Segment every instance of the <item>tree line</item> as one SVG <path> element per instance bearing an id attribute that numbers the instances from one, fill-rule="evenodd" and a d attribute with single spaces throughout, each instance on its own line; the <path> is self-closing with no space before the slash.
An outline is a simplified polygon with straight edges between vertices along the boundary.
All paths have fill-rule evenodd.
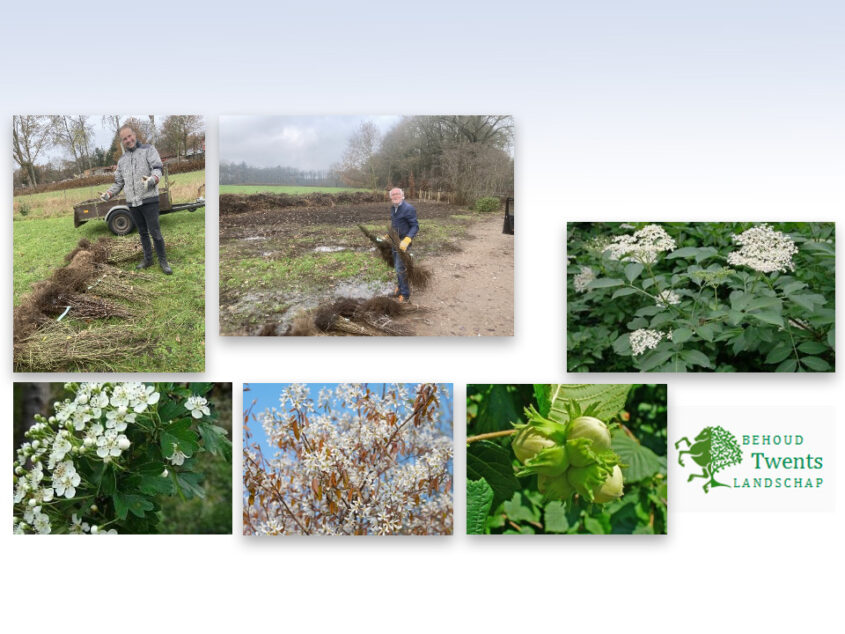
<path id="1" fill-rule="evenodd" d="M 117 132 L 125 125 L 132 126 L 139 141 L 154 144 L 162 156 L 184 157 L 203 151 L 205 141 L 203 117 L 196 115 L 170 115 L 158 122 L 153 114 L 144 119 L 133 117 L 124 119 L 119 115 L 102 115 L 98 124 L 113 133 L 109 147 L 94 146 L 95 128 L 98 117 L 79 115 L 15 115 L 13 119 L 13 158 L 18 167 L 14 175 L 14 185 L 30 187 L 80 176 L 88 169 L 114 165 L 124 151 Z M 44 159 L 45 155 L 60 149 L 63 158 Z"/>
<path id="2" fill-rule="evenodd" d="M 219 168 L 219 179 L 221 185 L 278 185 L 324 187 L 342 187 L 346 186 L 339 172 L 331 169 L 325 170 L 302 170 L 290 166 L 260 167 L 251 166 L 242 161 L 241 163 L 222 162 Z"/>
<path id="3" fill-rule="evenodd" d="M 418 116 L 406 117 L 382 135 L 374 123 L 365 120 L 350 138 L 340 163 L 334 167 L 347 186 L 375 189 L 404 187 L 408 196 L 414 196 L 416 189 L 451 191 L 457 204 L 466 204 L 482 196 L 512 194 L 514 181 L 513 150 L 513 118 L 505 115 L 454 115 L 450 116 Z"/>

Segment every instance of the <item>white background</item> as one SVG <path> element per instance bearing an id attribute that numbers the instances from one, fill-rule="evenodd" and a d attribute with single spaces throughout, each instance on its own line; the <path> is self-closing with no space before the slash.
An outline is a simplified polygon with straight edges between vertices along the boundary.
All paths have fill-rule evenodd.
<path id="1" fill-rule="evenodd" d="M 566 375 L 564 360 L 564 223 L 579 220 L 837 220 L 843 205 L 845 16 L 840 2 L 565 2 L 552 7 L 540 2 L 303 3 L 288 7 L 246 0 L 217 7 L 209 3 L 103 4 L 18 3 L 5 9 L 0 31 L 0 148 L 9 148 L 11 114 L 167 111 L 204 114 L 208 120 L 207 219 L 207 379 L 235 382 L 235 411 L 239 411 L 238 386 L 245 381 L 439 381 L 455 383 L 457 447 L 462 448 L 464 388 L 467 382 L 546 382 L 585 379 Z M 465 538 L 463 479 L 456 486 L 456 537 L 426 539 L 250 539 L 231 537 L 126 536 L 114 539 L 18 538 L 2 534 L 3 624 L 43 631 L 126 630 L 242 631 L 268 627 L 298 631 L 569 630 L 604 631 L 736 631 L 750 626 L 771 631 L 828 631 L 840 622 L 843 503 L 826 512 L 671 513 L 668 537 Z M 224 339 L 217 338 L 217 117 L 222 114 L 417 113 L 513 113 L 517 124 L 516 337 L 498 340 Z M 838 405 L 842 375 L 650 376 L 670 383 L 670 406 Z M 6 338 L 2 408 L 11 414 L 11 309 L 2 316 Z M 8 203 L 2 241 L 11 248 L 11 158 L 4 150 L 0 182 Z M 2 506 L 11 509 L 11 470 L 4 468 Z M 7 297 L 12 297 L 10 250 L 1 270 Z M 11 432 L 5 433 L 0 450 L 12 463 Z M 21 375 L 16 380 L 65 380 L 67 376 Z M 599 381 L 632 381 L 640 377 L 601 375 Z M 463 451 L 457 451 L 455 473 L 464 473 Z"/>

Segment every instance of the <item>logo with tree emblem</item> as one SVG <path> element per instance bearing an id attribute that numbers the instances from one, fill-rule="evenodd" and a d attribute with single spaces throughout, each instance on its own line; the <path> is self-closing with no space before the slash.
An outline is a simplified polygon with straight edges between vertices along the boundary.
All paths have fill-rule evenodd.
<path id="1" fill-rule="evenodd" d="M 688 483 L 696 478 L 704 478 L 703 491 L 708 494 L 710 487 L 730 487 L 731 485 L 720 482 L 715 479 L 715 474 L 725 468 L 742 463 L 742 453 L 739 443 L 734 435 L 720 426 L 708 426 L 701 431 L 692 442 L 687 437 L 683 437 L 674 444 L 677 450 L 683 442 L 688 447 L 678 452 L 678 461 L 681 466 L 686 466 L 683 459 L 684 454 L 688 454 L 701 469 L 701 473 L 692 473 L 688 479 Z"/>

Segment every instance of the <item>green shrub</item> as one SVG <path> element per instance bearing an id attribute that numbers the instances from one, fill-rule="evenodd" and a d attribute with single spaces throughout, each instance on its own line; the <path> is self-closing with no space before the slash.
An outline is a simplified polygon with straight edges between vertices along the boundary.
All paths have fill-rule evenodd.
<path id="1" fill-rule="evenodd" d="M 474 210 L 481 212 L 491 212 L 498 211 L 500 207 L 500 200 L 496 197 L 489 196 L 477 199 L 474 204 Z"/>

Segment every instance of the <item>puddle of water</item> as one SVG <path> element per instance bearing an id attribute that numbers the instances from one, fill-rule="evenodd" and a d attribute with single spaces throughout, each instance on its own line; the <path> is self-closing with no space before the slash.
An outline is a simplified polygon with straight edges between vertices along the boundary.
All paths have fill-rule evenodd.
<path id="1" fill-rule="evenodd" d="M 389 293 L 394 288 L 389 284 L 374 284 L 362 282 L 356 282 L 352 281 L 343 283 L 335 287 L 332 291 L 334 297 L 348 297 L 356 299 L 368 299 L 374 296 Z"/>
<path id="2" fill-rule="evenodd" d="M 326 253 L 337 252 L 346 250 L 346 247 L 340 246 L 319 246 L 313 249 L 314 252 L 322 253 Z"/>

